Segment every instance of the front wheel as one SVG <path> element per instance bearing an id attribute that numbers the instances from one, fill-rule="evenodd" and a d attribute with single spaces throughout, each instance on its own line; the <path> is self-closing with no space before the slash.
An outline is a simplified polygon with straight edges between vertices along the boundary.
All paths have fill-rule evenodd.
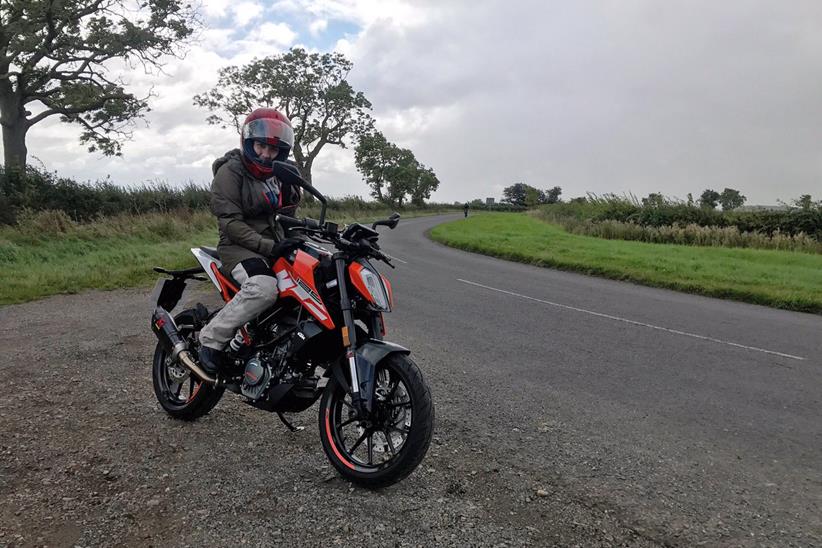
<path id="1" fill-rule="evenodd" d="M 377 364 L 374 403 L 374 418 L 368 426 L 357 420 L 350 395 L 332 378 L 326 387 L 320 403 L 319 426 L 323 448 L 329 460 L 341 475 L 357 484 L 373 488 L 385 487 L 404 479 L 418 466 L 426 454 L 433 433 L 434 409 L 430 392 L 417 365 L 407 355 L 392 354 Z"/>

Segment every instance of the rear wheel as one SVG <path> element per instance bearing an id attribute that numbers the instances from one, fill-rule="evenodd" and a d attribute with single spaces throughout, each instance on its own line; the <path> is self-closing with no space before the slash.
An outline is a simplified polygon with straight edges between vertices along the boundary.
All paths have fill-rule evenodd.
<path id="1" fill-rule="evenodd" d="M 358 421 L 348 393 L 331 378 L 325 390 L 320 403 L 319 425 L 324 451 L 332 464 L 344 477 L 360 485 L 375 488 L 387 486 L 402 480 L 416 468 L 425 456 L 433 434 L 434 410 L 430 392 L 418 367 L 407 355 L 392 354 L 377 364 L 374 403 L 374 416 L 370 425 Z"/>
<path id="2" fill-rule="evenodd" d="M 224 391 L 223 387 L 216 388 L 200 380 L 190 373 L 187 368 L 178 362 L 173 362 L 169 353 L 158 343 L 155 349 L 152 372 L 154 391 L 159 403 L 168 414 L 177 419 L 190 421 L 195 420 L 211 411 L 221 398 Z M 174 318 L 178 326 L 180 335 L 189 343 L 189 350 L 196 359 L 196 332 L 193 325 L 185 323 L 191 318 L 191 311 L 183 311 Z"/>

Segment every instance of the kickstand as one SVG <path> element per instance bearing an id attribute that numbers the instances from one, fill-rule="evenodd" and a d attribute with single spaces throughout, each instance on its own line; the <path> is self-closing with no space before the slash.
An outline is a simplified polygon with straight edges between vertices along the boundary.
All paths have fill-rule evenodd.
<path id="1" fill-rule="evenodd" d="M 277 414 L 282 423 L 292 432 L 297 432 L 302 431 L 306 428 L 303 426 L 295 426 L 287 420 L 281 412 L 277 412 Z"/>

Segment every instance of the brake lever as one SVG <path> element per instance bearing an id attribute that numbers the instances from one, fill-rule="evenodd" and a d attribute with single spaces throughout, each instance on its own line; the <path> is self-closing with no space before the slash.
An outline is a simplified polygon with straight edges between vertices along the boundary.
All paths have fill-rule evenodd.
<path id="1" fill-rule="evenodd" d="M 376 258 L 384 262 L 393 269 L 397 268 L 391 263 L 389 259 L 386 255 L 379 251 L 376 251 Z"/>

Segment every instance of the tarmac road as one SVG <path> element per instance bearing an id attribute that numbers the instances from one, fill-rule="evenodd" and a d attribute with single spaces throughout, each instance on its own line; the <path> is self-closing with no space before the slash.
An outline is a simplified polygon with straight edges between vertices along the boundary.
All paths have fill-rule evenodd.
<path id="1" fill-rule="evenodd" d="M 513 444 L 510 456 L 531 477 L 553 477 L 582 500 L 595 500 L 615 510 L 630 527 L 644 530 L 664 542 L 687 539 L 688 543 L 798 545 L 822 544 L 822 317 L 684 294 L 506 262 L 446 248 L 427 240 L 422 234 L 440 220 L 424 219 L 407 220 L 403 230 L 384 236 L 385 247 L 402 261 L 391 278 L 399 295 L 397 313 L 390 319 L 402 341 L 422 355 L 435 356 L 444 349 L 444 369 L 482 393 L 475 403 L 459 405 L 467 433 L 489 430 L 494 444 Z M 514 425 L 537 434 L 527 441 L 510 432 Z M 459 393 L 440 396 L 460 402 Z"/>
<path id="2" fill-rule="evenodd" d="M 447 248 L 426 239 L 424 231 L 449 217 L 409 219 L 381 237 L 382 249 L 396 258 L 396 270 L 384 269 L 394 288 L 396 311 L 387 316 L 388 338 L 411 348 L 433 391 L 437 417 L 435 440 L 421 468 L 401 484 L 376 493 L 351 487 L 333 474 L 322 456 L 313 410 L 296 418 L 307 430 L 291 435 L 273 417 L 247 407 L 228 394 L 210 415 L 192 425 L 169 420 L 153 401 L 149 365 L 154 342 L 148 327 L 147 289 L 89 293 L 0 308 L 0 373 L 6 384 L 0 398 L 0 546 L 212 545 L 339 544 L 386 546 L 474 545 L 649 546 L 822 546 L 822 317 L 676 293 L 506 262 Z M 189 293 L 189 301 L 208 300 L 213 292 L 206 287 Z"/>

